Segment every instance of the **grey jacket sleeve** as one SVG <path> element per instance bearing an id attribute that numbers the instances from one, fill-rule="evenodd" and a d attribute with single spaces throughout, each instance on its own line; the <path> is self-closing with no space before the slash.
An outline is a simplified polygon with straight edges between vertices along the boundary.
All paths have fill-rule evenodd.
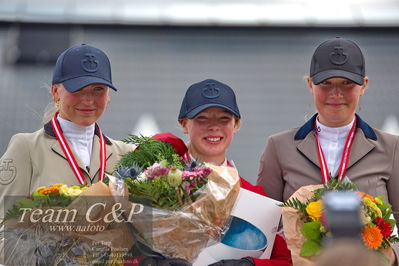
<path id="1" fill-rule="evenodd" d="M 282 169 L 279 161 L 278 154 L 273 137 L 269 137 L 264 151 L 261 156 L 259 169 L 258 174 L 257 185 L 262 186 L 268 197 L 272 198 L 279 201 L 283 201 L 283 196 L 284 184 L 282 175 Z"/>

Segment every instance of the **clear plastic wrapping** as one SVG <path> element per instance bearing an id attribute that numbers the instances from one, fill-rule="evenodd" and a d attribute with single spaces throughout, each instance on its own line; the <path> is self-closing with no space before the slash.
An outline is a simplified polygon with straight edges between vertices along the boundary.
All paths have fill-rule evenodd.
<path id="1" fill-rule="evenodd" d="M 207 178 L 207 183 L 196 192 L 198 194 L 195 201 L 187 203 L 176 210 L 172 210 L 156 208 L 151 206 L 151 199 L 148 199 L 148 205 L 141 199 L 139 199 L 140 203 L 136 202 L 134 195 L 129 195 L 128 188 L 118 185 L 118 178 L 111 178 L 110 185 L 112 193 L 119 199 L 126 210 L 130 213 L 129 209 L 135 208 L 137 211 L 127 219 L 131 226 L 134 238 L 154 251 L 159 253 L 166 257 L 181 258 L 193 262 L 202 249 L 220 240 L 221 234 L 228 227 L 230 219 L 230 214 L 238 195 L 240 186 L 238 173 L 234 168 L 226 166 L 216 166 L 209 164 L 204 165 L 212 171 Z"/>

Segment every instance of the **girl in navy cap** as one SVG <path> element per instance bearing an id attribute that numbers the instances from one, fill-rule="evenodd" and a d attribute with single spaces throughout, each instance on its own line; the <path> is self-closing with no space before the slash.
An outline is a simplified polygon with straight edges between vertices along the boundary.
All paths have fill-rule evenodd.
<path id="1" fill-rule="evenodd" d="M 282 132 L 269 137 L 266 147 L 261 158 L 257 184 L 262 186 L 269 196 L 279 201 L 285 201 L 297 190 L 304 185 L 323 184 L 329 181 L 330 176 L 341 179 L 348 179 L 357 185 L 359 191 L 365 192 L 373 196 L 383 196 L 393 207 L 393 211 L 399 211 L 399 149 L 399 137 L 385 133 L 368 125 L 356 112 L 360 98 L 366 91 L 368 83 L 368 78 L 365 74 L 365 63 L 363 54 L 357 44 L 352 41 L 339 38 L 323 42 L 316 48 L 311 61 L 310 75 L 307 79 L 307 83 L 315 104 L 316 112 L 312 118 L 301 127 Z M 394 218 L 399 219 L 397 213 Z"/>
<path id="2" fill-rule="evenodd" d="M 187 159 L 195 160 L 201 162 L 209 162 L 219 165 L 235 166 L 226 158 L 227 150 L 232 142 L 235 133 L 239 130 L 241 123 L 241 118 L 234 91 L 227 85 L 216 80 L 208 79 L 191 85 L 187 90 L 183 100 L 178 118 L 178 121 L 184 133 L 189 136 Z M 291 258 L 290 253 L 283 238 L 277 234 L 270 260 L 258 259 L 249 257 L 238 260 L 223 260 L 212 265 L 231 265 L 291 265 Z M 240 177 L 241 187 L 262 195 L 267 196 L 260 186 L 254 186 L 244 179 Z"/>
<path id="3" fill-rule="evenodd" d="M 104 178 L 104 171 L 113 171 L 121 155 L 126 153 L 132 148 L 128 145 L 111 139 L 104 135 L 96 122 L 103 114 L 110 99 L 109 88 L 116 89 L 112 83 L 110 63 L 105 53 L 99 49 L 88 45 L 78 45 L 68 49 L 59 56 L 54 71 L 51 92 L 56 108 L 50 117 L 51 121 L 45 124 L 43 128 L 33 133 L 21 133 L 13 136 L 4 155 L 0 158 L 0 197 L 2 202 L 6 195 L 28 196 L 39 186 L 49 186 L 59 183 L 64 183 L 68 185 L 76 185 L 91 184 Z M 1 217 L 4 217 L 4 209 L 1 209 Z M 5 206 L 1 204 L 1 208 Z"/>
<path id="4" fill-rule="evenodd" d="M 170 141 L 171 137 L 170 134 L 157 134 L 154 137 L 171 143 L 180 154 L 188 161 L 209 162 L 213 163 L 217 165 L 234 166 L 226 157 L 227 150 L 232 142 L 234 134 L 239 130 L 241 122 L 241 117 L 236 100 L 235 92 L 227 85 L 214 79 L 208 79 L 191 85 L 187 90 L 183 100 L 178 118 L 178 121 L 184 133 L 188 135 L 189 141 L 185 149 L 175 144 L 179 141 Z M 292 265 L 290 253 L 284 240 L 281 236 L 277 235 L 271 256 L 271 259 L 258 259 L 249 257 L 237 260 L 225 260 L 215 263 L 214 265 L 236 266 L 255 265 Z M 244 179 L 240 177 L 241 187 L 265 196 L 265 193 L 260 186 L 254 186 Z"/>

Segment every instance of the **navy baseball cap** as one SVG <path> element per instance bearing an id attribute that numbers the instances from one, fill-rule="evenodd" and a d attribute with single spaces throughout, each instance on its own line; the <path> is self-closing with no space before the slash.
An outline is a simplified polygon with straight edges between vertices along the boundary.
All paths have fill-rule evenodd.
<path id="1" fill-rule="evenodd" d="M 113 86 L 112 82 L 110 61 L 105 53 L 99 49 L 89 45 L 83 44 L 82 45 L 74 46 L 66 50 L 58 57 L 53 74 L 52 84 L 61 83 L 68 91 L 72 93 L 92 84 L 102 84 L 112 88 L 116 91 L 117 89 Z"/>
<path id="2" fill-rule="evenodd" d="M 363 54 L 360 48 L 355 42 L 338 37 L 337 38 L 330 40 L 324 42 L 318 46 L 314 53 L 311 61 L 310 76 L 316 85 L 330 78 L 337 77 L 348 79 L 360 85 L 364 84 L 365 70 L 365 62 Z"/>
<path id="3" fill-rule="evenodd" d="M 178 119 L 187 118 L 191 119 L 198 115 L 201 112 L 211 107 L 219 107 L 224 109 L 236 116 L 240 118 L 240 113 L 238 108 L 234 91 L 227 85 L 216 80 L 208 79 L 203 81 L 196 83 L 190 86 L 187 90 L 182 103 Z"/>

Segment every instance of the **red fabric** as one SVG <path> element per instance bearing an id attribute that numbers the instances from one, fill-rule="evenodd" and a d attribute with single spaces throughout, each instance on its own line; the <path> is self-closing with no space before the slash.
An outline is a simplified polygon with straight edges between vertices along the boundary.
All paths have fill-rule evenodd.
<path id="1" fill-rule="evenodd" d="M 254 192 L 263 196 L 266 196 L 266 194 L 261 186 L 257 185 L 252 185 L 252 184 L 241 177 L 240 176 L 240 180 L 241 188 L 246 189 L 250 191 Z"/>
<path id="2" fill-rule="evenodd" d="M 256 266 L 284 266 L 293 265 L 292 262 L 291 254 L 283 237 L 277 234 L 275 240 L 273 248 L 270 259 L 262 259 L 252 258 Z M 266 194 L 261 186 L 253 185 L 241 177 L 240 178 L 241 187 L 248 190 L 264 196 L 266 196 Z"/>
<path id="3" fill-rule="evenodd" d="M 152 136 L 153 139 L 155 139 L 169 143 L 173 146 L 179 156 L 183 156 L 188 150 L 187 147 L 183 141 L 184 140 L 182 140 L 176 136 L 170 133 L 160 133 Z"/>

